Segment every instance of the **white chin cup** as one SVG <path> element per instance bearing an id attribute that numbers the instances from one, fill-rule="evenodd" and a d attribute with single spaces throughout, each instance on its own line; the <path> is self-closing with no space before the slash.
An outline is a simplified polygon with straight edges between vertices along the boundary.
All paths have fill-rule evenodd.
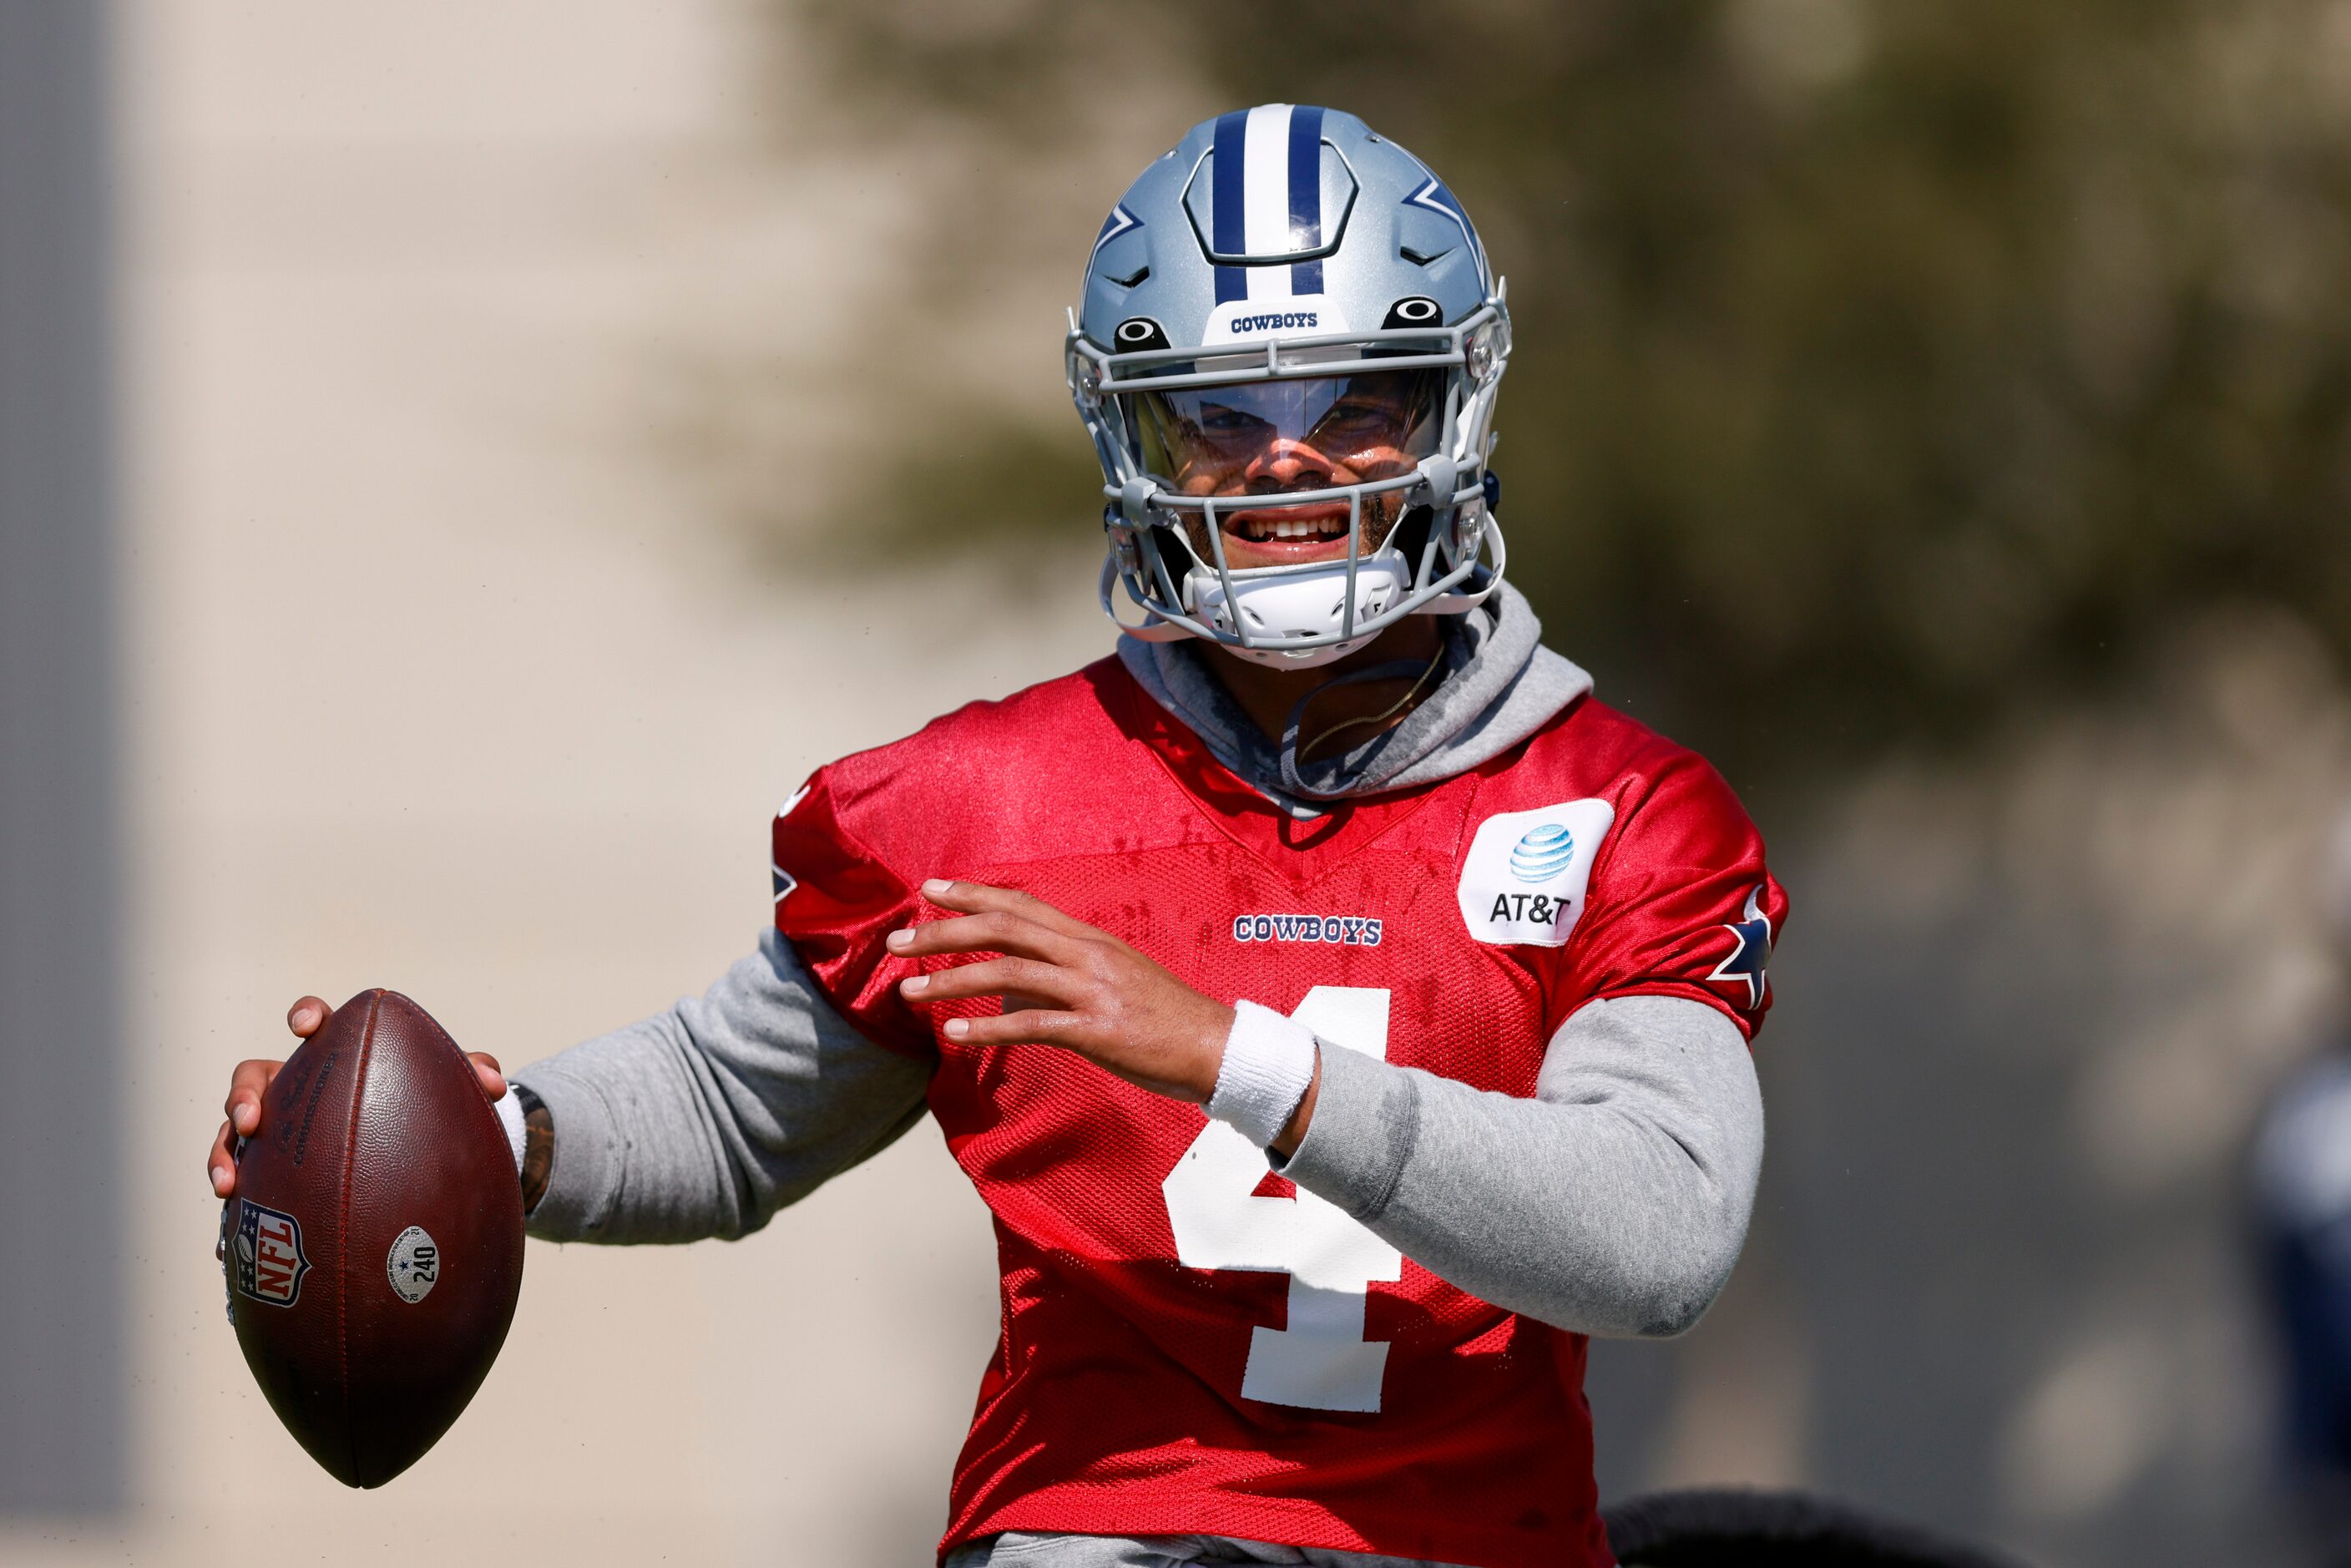
<path id="1" fill-rule="evenodd" d="M 1358 634 L 1344 639 L 1348 569 L 1344 559 L 1309 567 L 1266 567 L 1234 570 L 1229 606 L 1222 580 L 1213 567 L 1197 566 L 1186 576 L 1185 596 L 1193 614 L 1219 632 L 1238 636 L 1234 612 L 1251 638 L 1287 639 L 1314 636 L 1333 639 L 1316 646 L 1284 650 L 1221 644 L 1239 658 L 1274 668 L 1310 668 L 1328 664 L 1364 646 L 1380 628 L 1374 623 L 1405 598 L 1410 587 L 1410 574 L 1400 554 L 1384 549 L 1357 560 L 1354 577 L 1354 618 Z"/>

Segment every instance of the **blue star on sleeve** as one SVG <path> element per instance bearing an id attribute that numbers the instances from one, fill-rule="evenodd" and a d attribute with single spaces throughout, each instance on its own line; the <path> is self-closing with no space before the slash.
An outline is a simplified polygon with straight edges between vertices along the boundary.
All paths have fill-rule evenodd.
<path id="1" fill-rule="evenodd" d="M 1744 982 L 1747 988 L 1749 1011 L 1761 1007 L 1766 988 L 1766 967 L 1772 944 L 1771 923 L 1761 905 L 1766 887 L 1759 883 L 1747 898 L 1741 920 L 1722 926 L 1732 935 L 1735 946 L 1707 977 L 1708 981 Z"/>

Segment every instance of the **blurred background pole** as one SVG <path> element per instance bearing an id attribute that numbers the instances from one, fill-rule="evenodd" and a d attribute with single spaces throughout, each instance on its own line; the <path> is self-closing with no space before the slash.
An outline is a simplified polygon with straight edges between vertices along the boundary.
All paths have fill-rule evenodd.
<path id="1" fill-rule="evenodd" d="M 119 793 L 116 779 L 111 415 L 112 286 L 106 8 L 87 0 L 8 0 L 0 5 L 0 1102 L 8 1121 L 0 1144 L 0 1513 L 109 1511 L 123 1498 L 124 1322 L 120 1291 L 124 1241 L 118 975 Z"/>

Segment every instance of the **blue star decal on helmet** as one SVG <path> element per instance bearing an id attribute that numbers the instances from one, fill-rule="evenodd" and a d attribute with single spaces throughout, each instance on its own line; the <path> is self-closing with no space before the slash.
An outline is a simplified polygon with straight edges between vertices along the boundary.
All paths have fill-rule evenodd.
<path id="1" fill-rule="evenodd" d="M 1405 204 L 1423 208 L 1450 221 L 1458 227 L 1468 244 L 1481 280 L 1491 276 L 1481 242 L 1465 210 L 1450 191 L 1434 174 L 1405 198 Z"/>
<path id="2" fill-rule="evenodd" d="M 1115 205 L 1102 225 L 1090 254 L 1090 266 L 1092 256 L 1099 254 L 1104 246 L 1132 231 L 1144 226 L 1143 220 L 1131 212 L 1122 203 Z"/>
<path id="3" fill-rule="evenodd" d="M 1707 977 L 1708 981 L 1744 982 L 1747 988 L 1747 1009 L 1761 1008 L 1766 988 L 1766 967 L 1772 946 L 1771 922 L 1761 907 L 1765 886 L 1758 884 L 1748 896 L 1740 921 L 1722 926 L 1732 935 L 1735 946 Z"/>

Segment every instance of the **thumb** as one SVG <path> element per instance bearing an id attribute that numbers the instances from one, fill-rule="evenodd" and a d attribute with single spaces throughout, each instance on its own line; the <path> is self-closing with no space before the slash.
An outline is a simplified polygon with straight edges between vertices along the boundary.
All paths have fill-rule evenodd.
<path id="1" fill-rule="evenodd" d="M 472 1052 L 467 1055 L 482 1091 L 487 1099 L 496 1101 L 505 1097 L 508 1087 L 498 1062 L 493 1056 L 483 1052 Z"/>

